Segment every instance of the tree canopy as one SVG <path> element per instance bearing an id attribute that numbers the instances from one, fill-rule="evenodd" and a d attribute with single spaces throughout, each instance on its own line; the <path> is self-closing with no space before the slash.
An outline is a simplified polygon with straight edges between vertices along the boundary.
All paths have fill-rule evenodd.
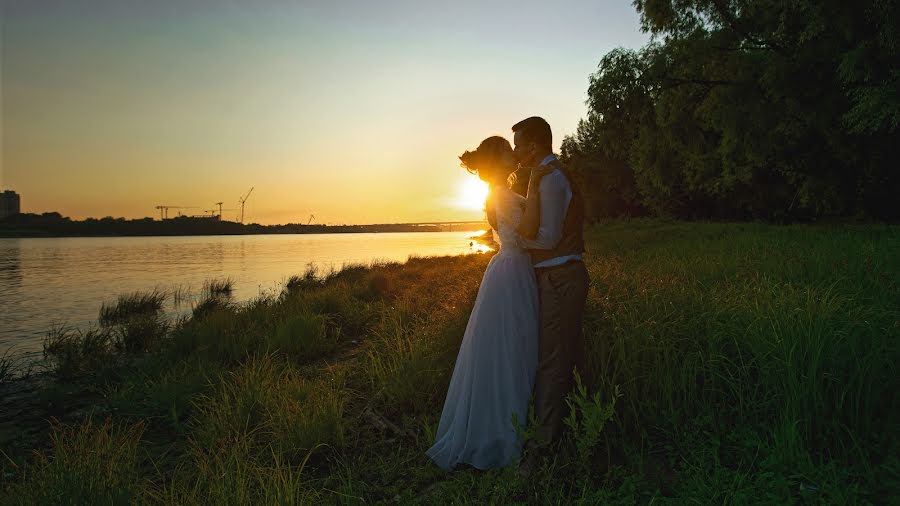
<path id="1" fill-rule="evenodd" d="M 583 188 L 590 217 L 650 214 L 686 218 L 806 220 L 836 217 L 895 220 L 900 217 L 898 163 L 900 112 L 900 80 L 898 26 L 900 12 L 896 0 L 862 0 L 854 3 L 835 0 L 635 0 L 644 30 L 652 34 L 651 43 L 639 50 L 617 49 L 603 56 L 588 88 L 588 113 L 574 134 L 563 141 L 562 155 Z"/>

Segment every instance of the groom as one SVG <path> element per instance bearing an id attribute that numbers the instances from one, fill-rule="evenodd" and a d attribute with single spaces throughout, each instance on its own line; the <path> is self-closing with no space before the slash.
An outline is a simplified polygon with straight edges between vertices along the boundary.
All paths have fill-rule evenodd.
<path id="1" fill-rule="evenodd" d="M 539 360 L 534 392 L 535 412 L 539 424 L 537 441 L 529 445 L 528 454 L 521 470 L 528 474 L 536 465 L 538 455 L 550 444 L 558 442 L 564 430 L 563 420 L 568 411 L 565 399 L 574 386 L 573 368 L 583 371 L 584 343 L 582 324 L 589 279 L 582 260 L 584 211 L 581 193 L 571 177 L 552 151 L 552 134 L 549 124 L 541 117 L 531 117 L 514 124 L 514 153 L 521 166 L 532 167 L 528 185 L 524 215 L 518 230 L 529 250 L 537 279 L 540 305 Z"/>

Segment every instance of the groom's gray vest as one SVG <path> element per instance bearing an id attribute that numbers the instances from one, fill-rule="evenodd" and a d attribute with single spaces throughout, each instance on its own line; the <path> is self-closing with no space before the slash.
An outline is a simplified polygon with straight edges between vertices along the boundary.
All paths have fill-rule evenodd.
<path id="1" fill-rule="evenodd" d="M 553 160 L 548 165 L 560 170 L 568 181 L 572 194 L 564 219 L 562 236 L 558 244 L 551 250 L 533 249 L 528 250 L 534 265 L 546 260 L 567 255 L 581 255 L 584 251 L 583 231 L 584 211 L 582 194 L 567 170 L 558 160 Z"/>

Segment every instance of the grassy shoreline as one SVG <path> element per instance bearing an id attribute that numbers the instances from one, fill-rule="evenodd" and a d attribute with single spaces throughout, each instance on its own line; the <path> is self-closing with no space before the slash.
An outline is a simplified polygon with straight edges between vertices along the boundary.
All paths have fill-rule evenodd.
<path id="1" fill-rule="evenodd" d="M 585 325 L 588 348 L 585 394 L 576 399 L 581 422 L 572 439 L 572 458 L 552 461 L 531 481 L 518 480 L 513 470 L 440 472 L 422 455 L 431 443 L 463 330 L 488 256 L 411 259 L 408 263 L 353 267 L 323 277 L 311 271 L 291 279 L 281 294 L 236 305 L 213 295 L 187 319 L 170 326 L 155 320 L 152 295 L 132 304 L 142 316 L 105 307 L 106 326 L 95 335 L 72 335 L 55 350 L 57 380 L 45 386 L 39 398 L 51 404 L 80 388 L 93 393 L 77 413 L 53 412 L 64 418 L 32 454 L 20 445 L 4 449 L 1 503 L 353 503 L 368 502 L 493 503 L 527 502 L 640 504 L 655 501 L 718 503 L 881 503 L 900 492 L 897 360 L 900 356 L 900 228 L 888 226 L 786 226 L 634 222 L 597 225 L 587 232 L 587 264 L 592 280 Z M 600 415 L 620 391 L 610 421 Z"/>

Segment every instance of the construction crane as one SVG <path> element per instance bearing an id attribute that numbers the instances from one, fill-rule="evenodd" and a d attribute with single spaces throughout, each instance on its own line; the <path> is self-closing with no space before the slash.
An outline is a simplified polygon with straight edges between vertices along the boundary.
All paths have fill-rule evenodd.
<path id="1" fill-rule="evenodd" d="M 222 216 L 222 211 L 235 211 L 238 209 L 219 209 L 206 210 L 202 211 L 209 214 L 209 217 L 213 217 L 217 219 L 221 220 Z"/>
<path id="2" fill-rule="evenodd" d="M 158 205 L 154 207 L 160 211 L 160 220 L 168 219 L 168 209 L 192 209 L 197 207 L 195 206 L 174 206 Z"/>
<path id="3" fill-rule="evenodd" d="M 247 193 L 247 194 L 240 198 L 239 197 L 239 202 L 241 207 L 240 212 L 241 210 L 240 219 L 240 223 L 243 224 L 244 218 L 244 207 L 247 200 L 255 187 L 251 187 L 251 188 Z"/>
<path id="4" fill-rule="evenodd" d="M 307 223 L 307 225 L 310 225 L 312 220 L 315 219 L 315 216 L 311 214 Z"/>
<path id="5" fill-rule="evenodd" d="M 210 213 L 211 218 L 214 216 L 221 220 L 223 211 L 235 211 L 238 209 L 223 209 L 222 206 L 223 202 L 219 202 L 214 204 L 214 205 L 218 206 L 218 210 L 212 209 L 214 210 L 204 210 L 203 213 Z"/>

